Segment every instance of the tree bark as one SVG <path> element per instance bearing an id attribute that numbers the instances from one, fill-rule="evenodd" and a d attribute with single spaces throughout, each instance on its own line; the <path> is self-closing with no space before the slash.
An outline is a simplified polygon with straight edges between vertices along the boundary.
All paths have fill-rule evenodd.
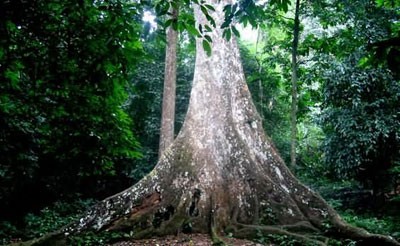
<path id="1" fill-rule="evenodd" d="M 164 85 L 163 92 L 161 126 L 160 133 L 159 156 L 160 158 L 163 152 L 171 145 L 174 139 L 175 108 L 176 94 L 177 53 L 178 31 L 173 28 L 173 25 L 170 25 L 167 29 L 167 43 L 165 61 Z M 171 14 L 170 18 L 176 21 L 178 17 L 178 9 L 171 7 L 170 10 Z"/>
<path id="2" fill-rule="evenodd" d="M 244 76 L 237 43 L 233 37 L 229 42 L 222 37 L 222 29 L 216 28 L 208 34 L 212 37 L 212 54 L 208 57 L 202 46 L 201 39 L 197 40 L 197 54 L 193 85 L 188 112 L 181 130 L 171 146 L 164 152 L 154 170 L 135 185 L 99 203 L 91 209 L 79 220 L 50 236 L 53 240 L 88 230 L 133 230 L 136 238 L 140 238 L 177 233 L 181 231 L 189 232 L 210 233 L 215 239 L 219 235 L 230 233 L 237 237 L 253 237 L 258 233 L 287 235 L 303 242 L 312 242 L 318 245 L 325 245 L 327 224 L 331 235 L 359 240 L 379 242 L 375 245 L 400 245 L 389 237 L 367 233 L 363 230 L 352 227 L 343 222 L 339 216 L 321 197 L 299 182 L 287 168 L 273 145 L 262 129 L 261 119 L 254 106 Z M 206 0 L 207 4 L 212 4 L 216 10 L 212 15 L 218 27 L 224 22 L 223 8 L 227 1 Z M 199 7 L 195 5 L 196 26 L 207 22 Z M 50 239 L 45 237 L 42 242 Z"/>
<path id="3" fill-rule="evenodd" d="M 292 71 L 291 82 L 292 86 L 291 91 L 292 98 L 291 107 L 291 149 L 290 153 L 291 157 L 291 161 L 290 165 L 293 170 L 296 166 L 296 162 L 297 132 L 297 122 L 298 100 L 298 85 L 297 87 L 298 77 L 297 73 L 298 69 L 298 64 L 297 60 L 298 46 L 300 27 L 299 14 L 300 0 L 296 0 L 295 13 L 293 32 L 292 53 Z"/>

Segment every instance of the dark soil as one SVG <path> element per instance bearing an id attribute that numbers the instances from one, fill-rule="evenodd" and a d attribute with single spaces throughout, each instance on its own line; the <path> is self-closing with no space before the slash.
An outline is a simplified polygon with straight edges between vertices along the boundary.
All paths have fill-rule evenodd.
<path id="1" fill-rule="evenodd" d="M 211 246 L 212 242 L 210 236 L 206 234 L 181 234 L 177 236 L 169 236 L 161 238 L 144 239 L 140 240 L 124 241 L 118 242 L 111 245 L 112 246 Z M 223 238 L 227 245 L 234 246 L 261 246 L 264 244 L 261 244 L 247 240 L 231 238 Z"/>

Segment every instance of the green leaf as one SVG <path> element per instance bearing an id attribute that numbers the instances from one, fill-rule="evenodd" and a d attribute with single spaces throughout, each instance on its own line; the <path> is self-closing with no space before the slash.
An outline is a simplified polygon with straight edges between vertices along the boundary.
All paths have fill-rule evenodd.
<path id="1" fill-rule="evenodd" d="M 251 27 L 257 27 L 257 23 L 254 19 L 250 18 L 248 18 L 249 23 L 253 26 Z"/>
<path id="2" fill-rule="evenodd" d="M 204 35 L 204 37 L 208 42 L 212 43 L 212 38 L 208 35 Z"/>
<path id="3" fill-rule="evenodd" d="M 164 4 L 160 3 L 156 5 L 155 8 L 157 16 L 162 16 L 168 13 L 169 6 L 168 4 Z"/>
<path id="4" fill-rule="evenodd" d="M 173 9 L 178 9 L 178 6 L 176 2 L 170 2 L 170 6 L 171 5 Z"/>
<path id="5" fill-rule="evenodd" d="M 287 1 L 287 2 L 284 3 L 283 1 L 281 6 L 283 8 L 281 9 L 285 12 L 288 12 L 288 8 L 290 4 L 290 2 Z"/>
<path id="6" fill-rule="evenodd" d="M 184 30 L 188 30 L 186 29 L 187 25 L 183 22 L 177 21 L 177 25 L 178 29 L 179 32 L 183 32 Z"/>
<path id="7" fill-rule="evenodd" d="M 17 30 L 17 29 L 16 25 L 12 22 L 11 21 L 7 21 L 6 24 L 7 30 L 11 32 L 13 32 Z"/>
<path id="8" fill-rule="evenodd" d="M 229 26 L 231 22 L 230 20 L 225 20 L 221 26 L 222 30 L 224 28 L 230 27 Z"/>
<path id="9" fill-rule="evenodd" d="M 169 19 L 165 22 L 164 26 L 165 28 L 169 27 L 172 23 L 174 19 Z"/>
<path id="10" fill-rule="evenodd" d="M 246 29 L 247 26 L 248 24 L 248 18 L 245 14 L 244 17 L 243 15 L 240 21 Z"/>
<path id="11" fill-rule="evenodd" d="M 272 0 L 268 3 L 271 5 L 277 5 L 278 9 L 283 10 L 285 12 L 289 11 L 288 10 L 288 6 L 292 3 L 291 2 L 290 0 Z"/>
<path id="12" fill-rule="evenodd" d="M 229 16 L 231 14 L 232 10 L 232 6 L 233 5 L 230 4 L 226 5 L 223 9 L 223 10 L 225 13 L 225 17 Z"/>
<path id="13" fill-rule="evenodd" d="M 12 88 L 17 89 L 19 88 L 18 83 L 19 85 L 19 72 L 17 71 L 13 71 L 9 69 L 8 68 L 5 72 L 5 76 L 8 80 L 9 78 L 10 83 Z"/>
<path id="14" fill-rule="evenodd" d="M 173 19 L 172 24 L 172 28 L 176 31 L 178 31 L 178 23 L 176 19 Z"/>
<path id="15" fill-rule="evenodd" d="M 4 51 L 2 47 L 0 47 L 0 61 L 2 59 L 4 55 Z"/>
<path id="16" fill-rule="evenodd" d="M 201 10 L 205 16 L 209 15 L 207 9 L 207 8 L 202 5 L 201 7 L 200 5 Z"/>
<path id="17" fill-rule="evenodd" d="M 215 11 L 215 8 L 211 5 L 207 4 L 203 5 L 210 10 Z"/>
<path id="18" fill-rule="evenodd" d="M 237 11 L 236 12 L 234 15 L 236 17 L 237 17 L 241 16 L 244 12 L 244 11 L 240 9 Z"/>
<path id="19" fill-rule="evenodd" d="M 377 5 L 378 6 L 380 7 L 383 6 L 385 1 L 383 0 L 377 0 L 375 1 Z"/>
<path id="20" fill-rule="evenodd" d="M 184 27 L 186 27 L 185 29 L 192 35 L 197 36 L 201 36 L 200 32 L 193 26 L 191 25 L 187 25 Z"/>
<path id="21" fill-rule="evenodd" d="M 223 32 L 223 37 L 227 38 L 225 39 L 229 41 L 230 41 L 231 37 L 231 29 L 225 29 Z"/>
<path id="22" fill-rule="evenodd" d="M 206 15 L 206 17 L 207 19 L 214 28 L 216 27 L 216 24 L 214 20 L 210 15 Z"/>
<path id="23" fill-rule="evenodd" d="M 211 46 L 209 42 L 205 39 L 203 39 L 202 45 L 204 50 L 205 50 L 207 55 L 210 56 L 211 54 Z"/>
<path id="24" fill-rule="evenodd" d="M 232 25 L 231 28 L 231 29 L 235 36 L 240 38 L 240 34 L 239 31 L 235 28 L 236 27 Z"/>

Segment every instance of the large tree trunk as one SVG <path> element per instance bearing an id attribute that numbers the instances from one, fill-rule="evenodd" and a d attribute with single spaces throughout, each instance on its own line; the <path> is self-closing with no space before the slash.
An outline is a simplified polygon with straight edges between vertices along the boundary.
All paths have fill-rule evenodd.
<path id="1" fill-rule="evenodd" d="M 317 244 L 324 245 L 325 237 L 321 236 L 330 224 L 330 232 L 343 237 L 381 241 L 381 245 L 400 245 L 388 237 L 370 234 L 362 230 L 351 227 L 344 223 L 333 209 L 318 195 L 303 185 L 291 174 L 262 128 L 260 117 L 255 108 L 245 81 L 237 44 L 235 38 L 228 41 L 222 38 L 222 29 L 216 28 L 212 33 L 212 55 L 208 56 L 202 48 L 201 40 L 197 40 L 197 53 L 194 79 L 189 108 L 183 127 L 174 142 L 164 153 L 153 171 L 134 186 L 99 203 L 77 222 L 70 225 L 56 234 L 63 236 L 78 233 L 88 229 L 101 230 L 122 230 L 126 228 L 134 231 L 137 238 L 176 233 L 182 231 L 210 233 L 214 236 L 229 232 L 238 237 L 252 237 L 258 232 L 284 234 L 306 242 L 312 241 Z M 213 16 L 218 26 L 222 25 L 224 1 L 216 1 L 206 0 L 217 9 Z M 199 8 L 195 7 L 196 22 L 204 24 L 206 20 Z"/>

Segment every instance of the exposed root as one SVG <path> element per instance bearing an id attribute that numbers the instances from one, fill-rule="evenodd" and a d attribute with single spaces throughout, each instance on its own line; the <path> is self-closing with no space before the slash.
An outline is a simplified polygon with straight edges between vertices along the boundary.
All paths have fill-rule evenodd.
<path id="1" fill-rule="evenodd" d="M 284 225 L 278 226 L 281 228 L 291 232 L 305 232 L 316 233 L 320 231 L 309 222 L 307 221 L 302 221 L 294 224 Z"/>
<path id="2" fill-rule="evenodd" d="M 216 209 L 214 202 L 213 196 L 211 194 L 210 199 L 210 209 L 209 220 L 210 236 L 213 243 L 213 246 L 225 246 L 226 244 L 218 235 L 216 231 L 215 217 Z"/>
<path id="3" fill-rule="evenodd" d="M 315 238 L 312 236 L 291 232 L 277 226 L 273 226 L 251 225 L 247 225 L 239 223 L 236 223 L 237 230 L 234 234 L 235 237 L 240 238 L 253 238 L 253 239 L 257 237 L 260 232 L 264 235 L 274 234 L 275 235 L 284 235 L 289 236 L 305 243 L 310 243 L 313 245 L 326 246 L 325 242 L 320 241 L 320 238 Z"/>
<path id="4" fill-rule="evenodd" d="M 359 241 L 363 244 L 367 245 L 394 246 L 400 246 L 400 243 L 391 237 L 379 234 L 370 233 L 363 229 L 355 227 L 346 223 L 337 215 L 332 220 L 334 227 L 338 231 L 339 236 L 348 238 Z"/>
<path id="5" fill-rule="evenodd" d="M 215 230 L 215 228 L 211 228 L 210 235 L 213 245 L 214 246 L 223 246 L 227 245 L 225 241 L 220 237 L 217 234 Z"/>
<path id="6" fill-rule="evenodd" d="M 66 245 L 66 239 L 61 231 L 57 231 L 45 235 L 39 238 L 37 238 L 27 241 L 14 243 L 7 245 L 10 246 L 24 246 L 43 245 Z"/>
<path id="7" fill-rule="evenodd" d="M 140 204 L 135 206 L 131 209 L 130 213 L 112 222 L 106 229 L 107 230 L 118 230 L 118 229 L 130 226 L 132 222 L 139 219 L 147 214 L 152 213 L 157 207 L 157 205 L 161 202 L 161 198 L 159 193 L 158 192 L 154 192 L 154 193 L 147 195 Z"/>
<path id="8" fill-rule="evenodd" d="M 330 238 L 352 239 L 357 240 L 360 245 L 389 245 L 400 246 L 394 239 L 388 236 L 373 234 L 345 223 L 335 211 L 317 194 L 310 191 L 300 184 L 294 183 L 293 187 L 299 190 L 286 200 L 279 196 L 262 197 L 262 194 L 274 194 L 275 190 L 273 185 L 266 188 L 262 185 L 256 186 L 257 182 L 248 182 L 241 177 L 237 177 L 238 182 L 217 183 L 218 186 L 209 187 L 198 181 L 198 176 L 190 177 L 189 170 L 179 167 L 155 170 L 139 183 L 124 191 L 100 202 L 89 211 L 78 221 L 56 232 L 37 239 L 13 245 L 25 246 L 36 245 L 66 245 L 67 241 L 66 236 L 76 235 L 86 230 L 129 230 L 133 232 L 136 239 L 177 234 L 181 232 L 188 233 L 209 233 L 214 245 L 227 245 L 221 237 L 227 231 L 232 232 L 234 237 L 249 239 L 255 239 L 259 234 L 266 235 L 285 235 L 306 244 L 317 245 L 327 245 Z M 294 211 L 299 210 L 296 219 L 290 220 L 281 220 L 282 224 L 289 223 L 293 224 L 269 226 L 260 225 L 263 211 L 261 205 L 262 199 L 284 205 Z M 242 195 L 241 200 L 253 206 L 249 209 L 235 200 L 237 194 Z M 247 196 L 253 184 L 258 191 L 255 196 Z M 324 234 L 326 230 L 323 221 L 330 222 L 331 230 Z M 265 182 L 273 182 L 265 175 L 259 179 Z M 237 187 L 246 187 L 248 184 L 249 190 L 243 189 L 241 194 L 237 191 Z M 176 161 L 177 156 L 170 156 L 169 163 Z M 221 187 L 231 187 L 235 188 L 226 192 Z M 193 172 L 202 174 L 203 170 L 194 170 Z M 255 177 L 260 173 L 250 173 Z M 296 179 L 289 174 L 288 179 Z M 307 202 L 302 202 L 302 197 L 306 198 Z M 189 166 L 193 169 L 198 166 Z M 278 215 L 288 215 L 282 213 Z"/>
<path id="9" fill-rule="evenodd" d="M 345 222 L 335 210 L 330 206 L 327 203 L 320 195 L 314 194 L 315 197 L 320 200 L 320 201 L 326 209 L 328 213 L 329 219 L 332 225 L 332 232 L 335 237 L 345 238 L 359 241 L 368 245 L 375 245 L 386 246 L 384 245 L 393 246 L 400 246 L 400 243 L 391 237 L 379 234 L 370 233 L 364 229 L 353 226 Z"/>

